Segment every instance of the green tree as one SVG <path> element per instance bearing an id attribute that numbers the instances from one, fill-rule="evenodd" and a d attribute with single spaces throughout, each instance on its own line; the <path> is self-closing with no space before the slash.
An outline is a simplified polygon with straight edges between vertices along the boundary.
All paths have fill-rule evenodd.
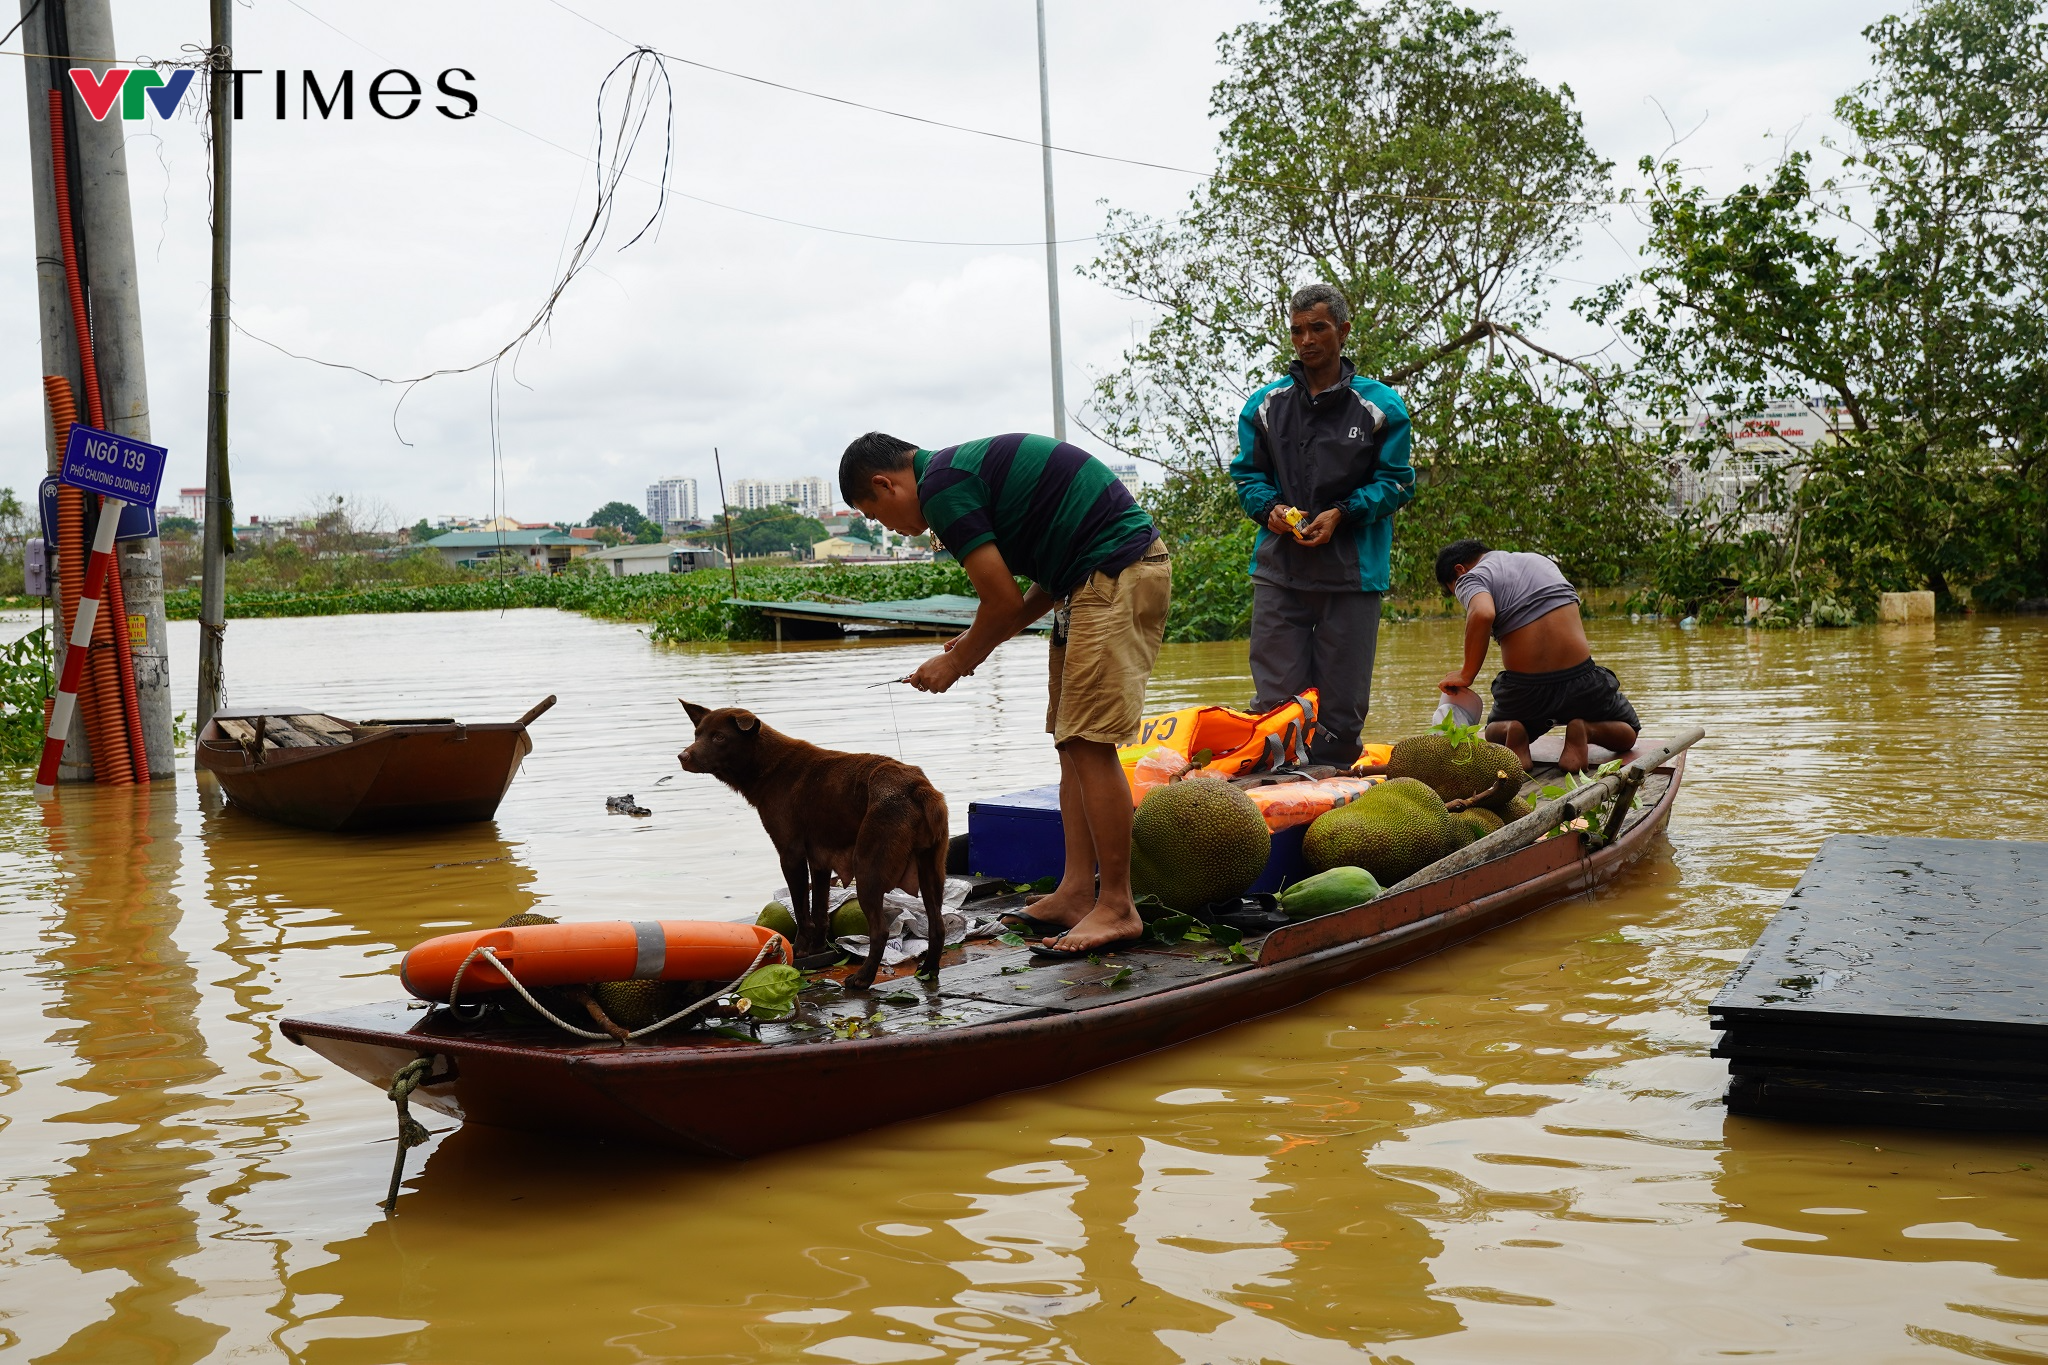
<path id="1" fill-rule="evenodd" d="M 733 547 L 742 556 L 788 553 L 794 545 L 808 546 L 827 538 L 828 533 L 820 522 L 788 505 L 745 510 L 731 509 L 713 519 L 707 537 L 712 544 L 723 547 L 728 514 L 731 518 Z"/>
<path id="2" fill-rule="evenodd" d="M 606 504 L 591 514 L 586 523 L 591 526 L 609 526 L 628 533 L 636 530 L 646 519 L 640 510 L 631 504 L 616 500 Z"/>
<path id="3" fill-rule="evenodd" d="M 1212 91 L 1211 112 L 1223 128 L 1217 173 L 1170 222 L 1114 212 L 1090 277 L 1158 311 L 1158 321 L 1094 389 L 1094 429 L 1107 443 L 1166 467 L 1170 487 L 1154 497 L 1177 544 L 1241 535 L 1223 474 L 1237 447 L 1236 415 L 1249 393 L 1283 373 L 1288 362 L 1286 299 L 1303 282 L 1331 282 L 1353 305 L 1352 360 L 1403 392 L 1413 419 L 1420 490 L 1397 532 L 1397 575 L 1409 589 L 1431 588 L 1429 567 L 1441 542 L 1467 533 L 1558 555 L 1581 578 L 1611 582 L 1652 530 L 1662 477 L 1608 411 L 1606 375 L 1547 349 L 1529 334 L 1545 306 L 1549 269 L 1575 246 L 1579 227 L 1605 195 L 1608 166 L 1587 144 L 1569 87 L 1548 87 L 1528 75 L 1510 29 L 1495 16 L 1442 0 L 1279 0 L 1271 19 L 1238 27 L 1219 41 L 1226 75 Z"/>
<path id="4" fill-rule="evenodd" d="M 1873 47 L 1873 75 L 1839 101 L 1841 179 L 1817 178 L 1813 156 L 1797 152 L 1731 197 L 1712 198 L 1674 161 L 1641 163 L 1649 182 L 1647 268 L 1585 302 L 1589 315 L 1617 326 L 1642 357 L 1633 382 L 1662 454 L 1700 469 L 1732 470 L 1742 496 L 1689 508 L 1659 556 L 1665 596 L 1690 610 L 1736 591 L 1784 596 L 1798 603 L 1843 598 L 1866 609 L 1875 592 L 1929 587 L 1946 602 L 2001 602 L 2048 591 L 2048 322 L 2039 303 L 2048 284 L 2048 148 L 2040 122 L 2048 101 L 2048 35 L 2035 0 L 1936 0 L 1863 30 Z M 1841 437 L 1805 453 L 1792 447 L 1734 458 L 1732 419 L 1795 398 L 1838 412 Z"/>

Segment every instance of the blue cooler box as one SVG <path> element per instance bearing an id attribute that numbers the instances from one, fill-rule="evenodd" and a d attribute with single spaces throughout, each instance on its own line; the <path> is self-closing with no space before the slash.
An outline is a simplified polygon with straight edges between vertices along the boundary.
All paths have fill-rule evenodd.
<path id="1" fill-rule="evenodd" d="M 969 871 L 1020 883 L 1061 876 L 1064 865 L 1064 843 L 1058 807 L 1057 784 L 969 804 Z M 1309 874 L 1300 854 L 1306 824 L 1273 834 L 1270 861 L 1250 890 L 1254 893 L 1271 893 Z"/>

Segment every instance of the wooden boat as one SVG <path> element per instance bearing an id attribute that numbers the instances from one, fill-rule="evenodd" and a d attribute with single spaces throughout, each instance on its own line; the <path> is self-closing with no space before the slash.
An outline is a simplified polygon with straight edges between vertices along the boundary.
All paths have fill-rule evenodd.
<path id="1" fill-rule="evenodd" d="M 948 952 L 935 988 L 915 981 L 913 961 L 865 995 L 842 994 L 833 982 L 812 986 L 794 1019 L 760 1026 L 756 1040 L 691 1030 L 623 1046 L 582 1042 L 545 1026 L 509 1024 L 497 1011 L 472 1025 L 424 1001 L 397 1001 L 284 1020 L 283 1033 L 382 1089 L 418 1057 L 434 1060 L 411 1101 L 460 1120 L 538 1132 L 647 1141 L 707 1156 L 744 1157 L 856 1131 L 1058 1081 L 1276 1011 L 1436 951 L 1608 881 L 1647 851 L 1668 822 L 1683 774 L 1684 756 L 1644 740 L 1637 801 L 1610 840 L 1593 849 L 1589 835 L 1572 829 L 1421 885 L 1396 887 L 1367 905 L 1295 924 L 1269 912 L 1230 922 L 1248 930 L 1237 955 L 1209 943 L 1182 942 L 1105 955 L 1100 962 L 1048 962 L 996 941 L 973 941 Z"/>
<path id="2" fill-rule="evenodd" d="M 556 702 L 551 695 L 515 722 L 465 724 L 450 718 L 345 720 L 306 708 L 281 707 L 219 711 L 201 731 L 196 745 L 198 767 L 214 774 L 232 803 L 252 813 L 279 822 L 320 830 L 348 831 L 490 820 L 532 745 L 526 728 Z"/>

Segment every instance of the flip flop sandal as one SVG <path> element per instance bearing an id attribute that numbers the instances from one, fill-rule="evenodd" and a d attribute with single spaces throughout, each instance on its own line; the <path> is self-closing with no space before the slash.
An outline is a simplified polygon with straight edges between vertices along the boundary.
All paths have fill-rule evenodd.
<path id="1" fill-rule="evenodd" d="M 1022 911 L 1011 911 L 998 914 L 999 922 L 1008 925 L 1029 936 L 1041 938 L 1061 936 L 1073 926 L 1040 920 Z"/>
<path id="2" fill-rule="evenodd" d="M 1099 954 L 1123 951 L 1138 947 L 1143 938 L 1142 934 L 1087 948 L 1066 949 L 1039 943 L 1028 944 L 1032 955 L 1049 960 L 1064 961 L 1082 960 Z"/>

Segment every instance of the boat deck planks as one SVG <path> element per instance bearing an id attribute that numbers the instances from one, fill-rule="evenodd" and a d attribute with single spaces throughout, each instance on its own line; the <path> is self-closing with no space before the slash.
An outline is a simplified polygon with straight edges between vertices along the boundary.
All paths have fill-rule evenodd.
<path id="1" fill-rule="evenodd" d="M 2048 1127 L 2048 843 L 1858 835 L 1827 839 L 1784 905 L 1710 1006 L 1710 1022 L 1724 1032 L 1713 1053 L 1732 1062 L 1728 1106 L 1737 1113 L 1807 1120 L 2033 1129 Z"/>
<path id="2" fill-rule="evenodd" d="M 1214 944 L 1181 944 L 1171 948 L 1162 946 L 1101 954 L 1098 959 L 1052 960 L 1034 956 L 1023 946 L 987 956 L 940 974 L 940 994 L 949 999 L 971 999 L 1069 1012 L 1152 994 L 1250 968 L 1250 961 L 1231 961 Z"/>

